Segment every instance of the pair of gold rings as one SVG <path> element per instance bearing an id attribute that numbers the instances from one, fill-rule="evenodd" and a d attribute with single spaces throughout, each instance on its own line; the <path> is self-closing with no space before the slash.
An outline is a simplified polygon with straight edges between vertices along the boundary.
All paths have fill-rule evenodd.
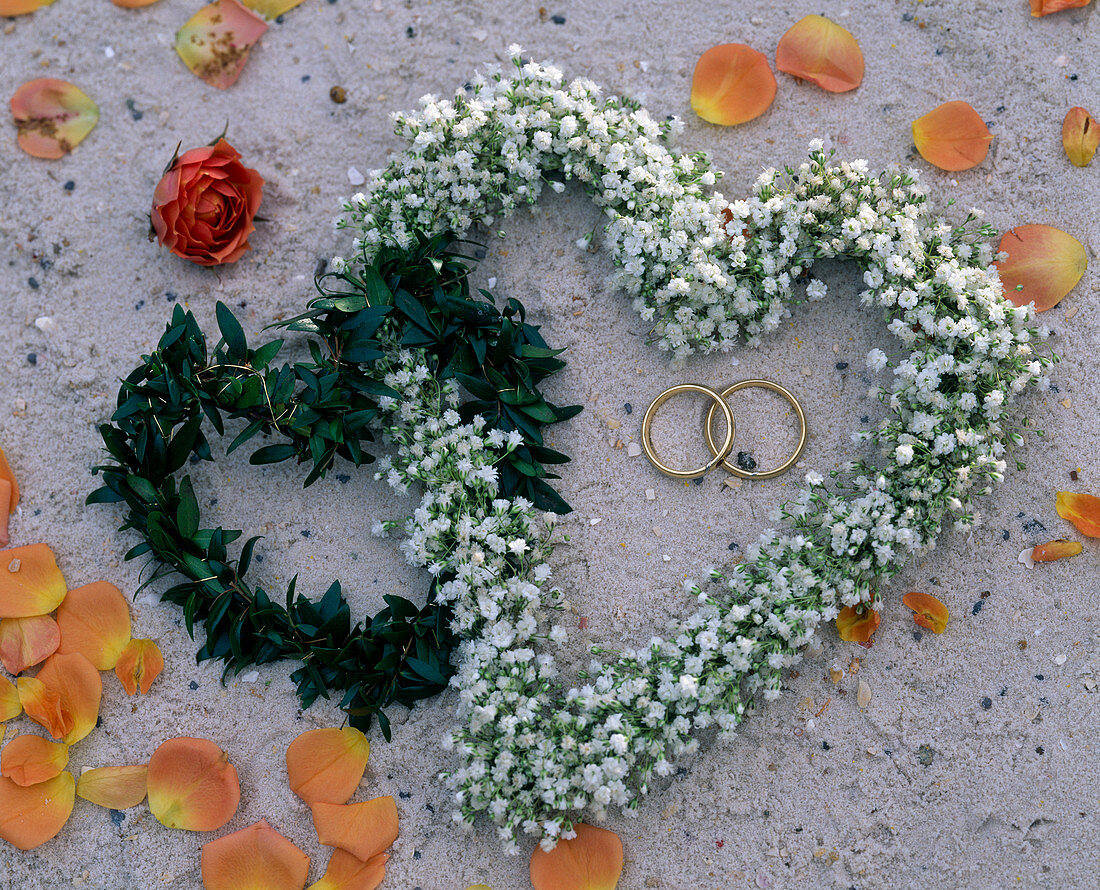
<path id="1" fill-rule="evenodd" d="M 800 403 L 787 389 L 771 381 L 760 379 L 748 379 L 734 384 L 720 392 L 706 385 L 688 383 L 678 384 L 667 389 L 656 397 L 647 409 L 642 421 L 641 444 L 648 459 L 662 473 L 673 478 L 689 480 L 700 477 L 719 465 L 733 475 L 747 479 L 768 479 L 784 473 L 797 461 L 805 446 L 808 434 L 806 418 Z M 758 471 L 743 469 L 727 459 L 731 452 L 735 435 L 735 425 L 732 411 L 726 399 L 735 392 L 749 387 L 759 387 L 778 393 L 792 405 L 800 424 L 799 440 L 795 451 L 785 462 L 775 469 Z M 695 393 L 707 396 L 712 402 L 704 422 L 704 435 L 713 458 L 700 469 L 680 470 L 667 466 L 658 456 L 652 442 L 651 427 L 656 412 L 669 398 L 682 393 Z M 721 411 L 725 424 L 725 436 L 720 446 L 716 442 L 711 427 L 717 411 Z"/>

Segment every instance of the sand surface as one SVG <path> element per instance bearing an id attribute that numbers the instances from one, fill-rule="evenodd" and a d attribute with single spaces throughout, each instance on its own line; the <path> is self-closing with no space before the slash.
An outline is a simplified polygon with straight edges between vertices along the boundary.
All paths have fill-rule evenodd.
<path id="1" fill-rule="evenodd" d="M 1033 20 L 1023 0 L 706 3 L 494 3 L 469 0 L 308 0 L 270 28 L 235 86 L 221 93 L 190 75 L 171 49 L 172 36 L 199 3 L 169 0 L 132 12 L 104 1 L 60 0 L 33 15 L 0 22 L 0 95 L 39 75 L 72 79 L 100 104 L 100 125 L 70 157 L 49 163 L 22 154 L 9 127 L 0 144 L 0 440 L 25 490 L 11 542 L 49 542 L 71 587 L 104 578 L 133 594 L 141 565 L 121 561 L 135 537 L 117 532 L 120 510 L 84 506 L 119 380 L 153 347 L 177 301 L 213 331 L 215 300 L 232 305 L 250 334 L 304 307 L 318 262 L 341 249 L 330 227 L 353 166 L 366 173 L 399 147 L 387 118 L 428 92 L 448 93 L 516 41 L 530 54 L 686 119 L 682 148 L 708 150 L 725 172 L 724 193 L 742 195 L 764 166 L 800 163 L 810 138 L 827 138 L 843 156 L 921 167 L 937 205 L 981 206 L 999 231 L 1028 221 L 1057 225 L 1085 243 L 1093 268 L 1048 319 L 1056 334 L 1058 394 L 1031 398 L 1026 408 L 1045 432 L 1015 453 L 1024 463 L 982 507 L 986 523 L 971 535 L 951 534 L 886 590 L 884 620 L 871 651 L 841 642 L 830 627 L 781 700 L 760 709 L 732 742 L 708 744 L 643 803 L 637 819 L 611 818 L 626 847 L 621 888 L 836 887 L 1096 888 L 1100 882 L 1100 697 L 1100 546 L 1092 539 L 1078 558 L 1029 570 L 1016 561 L 1023 547 L 1076 532 L 1054 512 L 1055 490 L 1100 492 L 1098 280 L 1100 164 L 1076 170 L 1060 149 L 1061 118 L 1075 104 L 1100 114 L 1100 18 L 1094 6 Z M 876 413 L 863 356 L 886 337 L 876 318 L 858 310 L 853 270 L 839 264 L 822 269 L 831 297 L 799 310 L 763 348 L 667 369 L 624 299 L 606 284 L 610 261 L 573 245 L 600 217 L 574 187 L 511 219 L 477 274 L 526 304 L 551 344 L 568 347 L 569 364 L 550 387 L 555 401 L 584 404 L 584 413 L 553 431 L 556 446 L 574 456 L 558 488 L 575 509 L 554 566 L 581 623 L 570 649 L 641 641 L 690 605 L 678 585 L 753 540 L 801 475 L 729 488 L 717 474 L 697 486 L 673 482 L 627 451 L 651 397 L 676 381 L 722 384 L 764 376 L 794 389 L 808 410 L 812 434 L 800 468 L 824 472 L 851 457 L 848 433 Z M 282 755 L 297 732 L 340 723 L 339 711 L 323 702 L 301 713 L 283 663 L 261 668 L 255 681 L 221 684 L 218 665 L 197 665 L 179 610 L 144 592 L 133 605 L 134 635 L 158 639 L 167 665 L 149 696 L 131 699 L 105 674 L 102 726 L 72 750 L 71 768 L 144 761 L 161 741 L 176 734 L 211 737 L 228 751 L 242 778 L 242 806 L 220 835 L 265 818 L 313 857 L 312 881 L 327 862 L 304 805 L 288 791 Z M 204 511 L 226 525 L 266 535 L 256 573 L 276 589 L 296 572 L 312 596 L 340 577 L 360 614 L 376 611 L 387 591 L 421 599 L 426 577 L 404 565 L 393 543 L 368 536 L 373 518 L 402 516 L 410 504 L 348 467 L 304 492 L 296 469 L 250 467 L 239 453 L 195 474 Z M 434 776 L 450 762 L 438 745 L 456 702 L 447 694 L 397 718 L 392 744 L 377 736 L 359 798 L 397 796 L 402 828 L 383 887 L 459 890 L 481 881 L 498 890 L 528 887 L 527 856 L 505 857 L 485 823 L 462 835 L 450 825 L 448 795 Z M 0 888 L 199 888 L 200 835 L 163 829 L 143 805 L 117 815 L 79 799 L 61 835 L 32 853 L 0 848 Z M 266 180 L 261 224 L 243 261 L 211 272 L 175 258 L 147 238 L 151 192 L 178 142 L 188 149 L 213 139 L 227 123 L 229 139 Z M 809 12 L 825 12 L 856 34 L 867 60 L 866 80 L 856 92 L 835 96 L 781 74 L 774 107 L 748 125 L 723 130 L 696 119 L 688 104 L 693 63 L 712 44 L 744 41 L 771 57 L 783 31 Z M 962 175 L 933 170 L 913 150 L 909 122 L 950 99 L 969 100 L 996 135 L 987 161 Z M 762 394 L 739 405 L 739 436 L 763 461 L 779 455 L 792 436 L 782 404 Z M 911 588 L 937 594 L 953 613 L 945 635 L 919 635 L 901 598 Z M 687 408 L 657 435 L 672 455 L 692 456 Z M 864 710 L 855 701 L 860 679 L 873 694 Z M 39 731 L 22 717 L 8 732 Z M 329 99 L 332 86 L 346 89 L 346 104 Z"/>

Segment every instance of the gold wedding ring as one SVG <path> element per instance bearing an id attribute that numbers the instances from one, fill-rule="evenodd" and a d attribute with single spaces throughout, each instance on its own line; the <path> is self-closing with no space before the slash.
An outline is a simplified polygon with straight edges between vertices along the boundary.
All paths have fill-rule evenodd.
<path id="1" fill-rule="evenodd" d="M 724 461 L 732 449 L 735 429 L 732 411 L 722 396 L 716 390 L 704 385 L 686 383 L 673 386 L 658 395 L 647 409 L 642 421 L 641 438 L 642 447 L 648 459 L 659 471 L 672 478 L 688 480 L 700 477 Z M 671 397 L 682 393 L 696 393 L 704 395 L 713 400 L 707 415 L 706 425 L 707 441 L 715 457 L 701 468 L 689 470 L 678 470 L 665 465 L 657 455 L 652 442 L 651 427 L 653 419 L 658 409 Z M 726 434 L 720 449 L 714 444 L 711 427 L 716 409 L 720 409 L 726 424 Z"/>
<path id="2" fill-rule="evenodd" d="M 729 424 L 727 398 L 735 392 L 745 388 L 756 387 L 767 389 L 777 393 L 787 400 L 794 408 L 800 423 L 800 437 L 795 451 L 785 462 L 775 469 L 764 471 L 747 471 L 725 459 L 724 453 L 720 465 L 727 471 L 741 478 L 762 480 L 774 477 L 783 473 L 795 464 L 804 449 L 808 435 L 806 418 L 802 407 L 793 395 L 786 389 L 778 384 L 762 379 L 749 379 L 733 384 L 721 393 L 719 402 L 711 406 L 706 417 L 704 427 L 705 437 L 711 452 L 717 456 L 719 452 L 714 440 L 711 427 L 717 405 L 721 405 L 727 409 L 727 424 Z"/>

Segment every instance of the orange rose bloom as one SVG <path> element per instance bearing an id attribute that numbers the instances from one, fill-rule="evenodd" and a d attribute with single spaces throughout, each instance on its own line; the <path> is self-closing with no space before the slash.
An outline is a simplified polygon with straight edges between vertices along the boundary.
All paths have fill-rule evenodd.
<path id="1" fill-rule="evenodd" d="M 263 178 L 254 170 L 239 163 L 240 155 L 223 137 L 214 145 L 189 150 L 177 158 L 155 189 L 151 220 L 159 241 L 176 255 L 200 265 L 210 266 L 235 262 L 250 248 L 248 237 L 254 230 L 253 220 L 262 199 Z"/>

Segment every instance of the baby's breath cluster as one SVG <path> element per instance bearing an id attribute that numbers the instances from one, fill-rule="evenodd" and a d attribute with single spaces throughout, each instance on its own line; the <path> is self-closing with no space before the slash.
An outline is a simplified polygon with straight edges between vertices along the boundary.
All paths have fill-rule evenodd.
<path id="1" fill-rule="evenodd" d="M 674 359 L 759 339 L 780 324 L 796 286 L 818 300 L 827 289 L 807 274 L 818 257 L 849 257 L 862 269 L 862 303 L 883 314 L 895 343 L 867 355 L 869 369 L 890 374 L 872 392 L 887 408 L 887 420 L 855 435 L 877 447 L 878 456 L 825 477 L 810 471 L 802 494 L 776 512 L 787 532 L 765 531 L 741 564 L 703 586 L 688 585 L 700 608 L 645 645 L 592 663 L 576 687 L 562 685 L 550 649 L 566 639 L 561 627 L 548 625 L 545 609 L 561 605 L 561 594 L 549 584 L 551 546 L 545 523 L 526 500 L 498 497 L 494 465 L 519 441 L 459 418 L 455 385 L 433 380 L 421 355 L 391 347 L 387 383 L 402 395 L 381 405 L 397 455 L 380 471 L 397 490 L 421 482 L 425 494 L 405 529 L 405 556 L 444 579 L 437 596 L 453 605 L 455 631 L 463 637 L 452 683 L 458 690 L 460 725 L 445 738 L 459 760 L 448 776 L 461 822 L 487 812 L 510 850 L 525 833 L 552 847 L 584 810 L 599 819 L 611 804 L 631 809 L 676 758 L 695 749 L 697 729 L 734 729 L 757 698 L 779 695 L 782 670 L 798 662 L 800 648 L 845 605 L 878 605 L 878 588 L 916 552 L 932 547 L 945 520 L 965 526 L 979 521 L 971 499 L 988 493 L 1005 472 L 1005 444 L 1020 439 L 1009 409 L 1027 385 L 1048 383 L 1043 373 L 1054 357 L 1034 351 L 1034 311 L 1005 301 L 987 240 L 992 233 L 975 211 L 957 226 L 933 217 L 915 171 L 871 175 L 863 161 L 832 164 L 818 141 L 798 169 L 763 173 L 751 198 L 734 201 L 703 190 L 717 179 L 703 155 L 674 155 L 661 143 L 677 124 L 656 122 L 636 102 L 603 97 L 591 81 L 564 82 L 558 70 L 518 60 L 511 72 L 491 71 L 450 100 L 425 99 L 419 113 L 397 117 L 398 131 L 413 144 L 345 205 L 343 224 L 358 230 L 357 250 L 368 258 L 382 245 L 409 247 L 419 233 L 464 232 L 538 196 L 546 177 L 578 178 L 608 215 L 606 234 L 623 285 Z"/>

